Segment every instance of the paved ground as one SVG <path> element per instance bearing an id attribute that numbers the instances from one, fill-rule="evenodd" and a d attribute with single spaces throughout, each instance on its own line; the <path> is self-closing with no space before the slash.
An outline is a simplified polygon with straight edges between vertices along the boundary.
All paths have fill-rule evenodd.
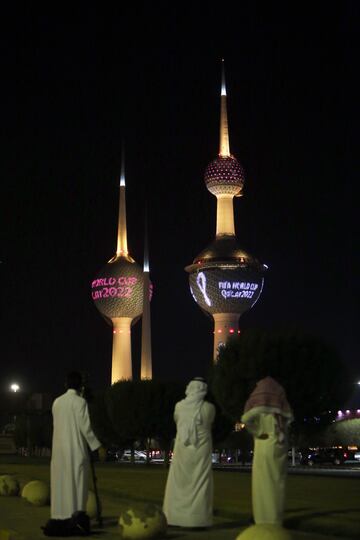
<path id="1" fill-rule="evenodd" d="M 2 497 L 0 500 L 0 540 L 44 540 L 45 538 L 40 528 L 47 520 L 49 516 L 49 507 L 31 507 L 23 500 L 16 497 Z M 186 530 L 170 527 L 164 538 L 168 540 L 235 540 L 240 532 L 244 529 L 244 522 L 240 523 L 233 520 L 227 522 L 215 523 L 214 527 L 208 530 Z M 90 538 L 102 540 L 119 540 L 119 530 L 117 526 L 117 519 L 113 516 L 105 516 L 103 529 L 96 528 L 96 524 L 93 525 L 93 532 Z M 292 531 L 292 540 L 350 540 L 349 537 L 345 538 L 339 536 L 335 537 Z M 11 536 L 5 532 L 10 529 L 16 531 Z"/>

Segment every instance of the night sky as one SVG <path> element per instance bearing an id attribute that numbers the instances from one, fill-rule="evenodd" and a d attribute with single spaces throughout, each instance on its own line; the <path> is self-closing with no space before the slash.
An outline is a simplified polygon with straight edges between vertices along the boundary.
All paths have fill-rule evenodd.
<path id="1" fill-rule="evenodd" d="M 0 390 L 16 379 L 28 391 L 61 390 L 65 373 L 74 367 L 89 373 L 91 385 L 101 388 L 110 382 L 112 332 L 94 307 L 90 291 L 91 280 L 115 253 L 122 140 L 126 149 L 127 220 L 129 252 L 140 265 L 143 260 L 144 212 L 148 207 L 151 277 L 154 287 L 152 306 L 153 376 L 163 379 L 184 379 L 205 373 L 213 351 L 212 323 L 192 301 L 184 268 L 215 236 L 216 200 L 207 190 L 202 177 L 207 164 L 218 154 L 221 56 L 225 58 L 231 151 L 244 166 L 246 177 L 244 197 L 235 200 L 235 226 L 240 245 L 269 267 L 262 296 L 254 308 L 240 319 L 240 328 L 292 327 L 312 333 L 335 345 L 351 368 L 358 369 L 359 340 L 357 299 L 359 251 L 355 235 L 357 201 L 354 194 L 358 98 L 357 78 L 359 51 L 357 36 L 359 22 L 357 2 L 317 3 L 280 3 L 240 2 L 236 12 L 225 2 L 218 8 L 197 9 L 193 4 L 168 4 L 165 12 L 148 3 L 143 7 L 104 9 L 72 7 L 68 12 L 29 6 L 3 15 L 1 38 L 2 61 L 1 110 L 2 143 L 0 256 L 1 288 Z M 137 377 L 139 372 L 141 323 L 133 327 L 133 360 Z"/>

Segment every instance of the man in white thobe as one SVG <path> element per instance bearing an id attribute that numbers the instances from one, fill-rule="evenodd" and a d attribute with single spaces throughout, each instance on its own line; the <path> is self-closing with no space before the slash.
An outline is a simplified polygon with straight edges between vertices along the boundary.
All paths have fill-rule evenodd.
<path id="1" fill-rule="evenodd" d="M 76 372 L 68 373 L 67 382 L 67 392 L 55 400 L 52 408 L 54 429 L 53 433 L 51 467 L 51 518 L 57 520 L 69 519 L 76 512 L 85 512 L 88 493 L 89 471 L 90 467 L 88 445 L 92 451 L 99 448 L 101 444 L 91 429 L 87 403 L 84 398 L 79 395 L 82 383 L 81 375 Z"/>
<path id="2" fill-rule="evenodd" d="M 288 453 L 287 434 L 287 427 L 293 419 L 293 415 L 282 386 L 269 376 L 259 381 L 245 405 L 245 411 L 241 419 L 247 430 L 254 436 L 254 456 L 252 468 L 252 502 L 255 524 L 269 524 L 281 526 L 283 520 Z"/>
<path id="3" fill-rule="evenodd" d="M 164 498 L 163 509 L 169 525 L 185 527 L 208 527 L 212 525 L 213 502 L 212 449 L 211 427 L 215 417 L 215 409 L 214 405 L 204 400 L 207 390 L 207 385 L 201 378 L 196 378 L 187 385 L 185 398 L 175 405 L 174 418 L 177 425 L 177 432 L 173 456 L 168 475 Z"/>

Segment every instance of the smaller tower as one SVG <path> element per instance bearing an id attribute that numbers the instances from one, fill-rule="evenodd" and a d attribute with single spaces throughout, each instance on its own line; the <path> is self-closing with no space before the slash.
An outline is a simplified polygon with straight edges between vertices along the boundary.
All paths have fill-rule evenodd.
<path id="1" fill-rule="evenodd" d="M 141 361 L 141 379 L 152 379 L 152 361 L 151 338 L 151 322 L 150 301 L 152 293 L 152 287 L 149 275 L 149 263 L 148 242 L 147 219 L 147 214 L 145 220 L 144 251 L 143 282 L 144 283 L 143 290 L 143 304 L 142 327 Z"/>
<path id="2" fill-rule="evenodd" d="M 128 253 L 127 238 L 125 186 L 124 155 L 123 157 L 120 180 L 119 211 L 116 255 L 109 261 L 92 282 L 92 297 L 96 307 L 106 320 L 110 320 L 113 327 L 113 337 L 111 383 L 125 379 L 132 379 L 131 330 L 131 325 L 135 323 L 142 314 L 143 302 L 143 273 L 141 268 Z"/>

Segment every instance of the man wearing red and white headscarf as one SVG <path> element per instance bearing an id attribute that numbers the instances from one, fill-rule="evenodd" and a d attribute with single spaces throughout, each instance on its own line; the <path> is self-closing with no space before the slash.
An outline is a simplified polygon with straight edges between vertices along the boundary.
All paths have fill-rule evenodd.
<path id="1" fill-rule="evenodd" d="M 293 415 L 282 386 L 271 377 L 265 377 L 259 381 L 245 405 L 244 413 L 241 419 L 247 430 L 254 436 L 254 457 L 252 469 L 252 501 L 255 524 L 268 524 L 281 525 L 283 520 L 288 449 L 287 438 L 288 427 L 293 419 Z"/>
<path id="2" fill-rule="evenodd" d="M 175 405 L 174 417 L 177 427 L 177 434 L 175 442 L 173 458 L 171 463 L 166 485 L 163 508 L 169 525 L 185 527 L 208 527 L 212 525 L 213 501 L 212 450 L 212 444 L 211 427 L 215 417 L 215 406 L 204 399 L 207 393 L 207 385 L 200 377 L 189 382 L 186 388 L 186 397 Z"/>

